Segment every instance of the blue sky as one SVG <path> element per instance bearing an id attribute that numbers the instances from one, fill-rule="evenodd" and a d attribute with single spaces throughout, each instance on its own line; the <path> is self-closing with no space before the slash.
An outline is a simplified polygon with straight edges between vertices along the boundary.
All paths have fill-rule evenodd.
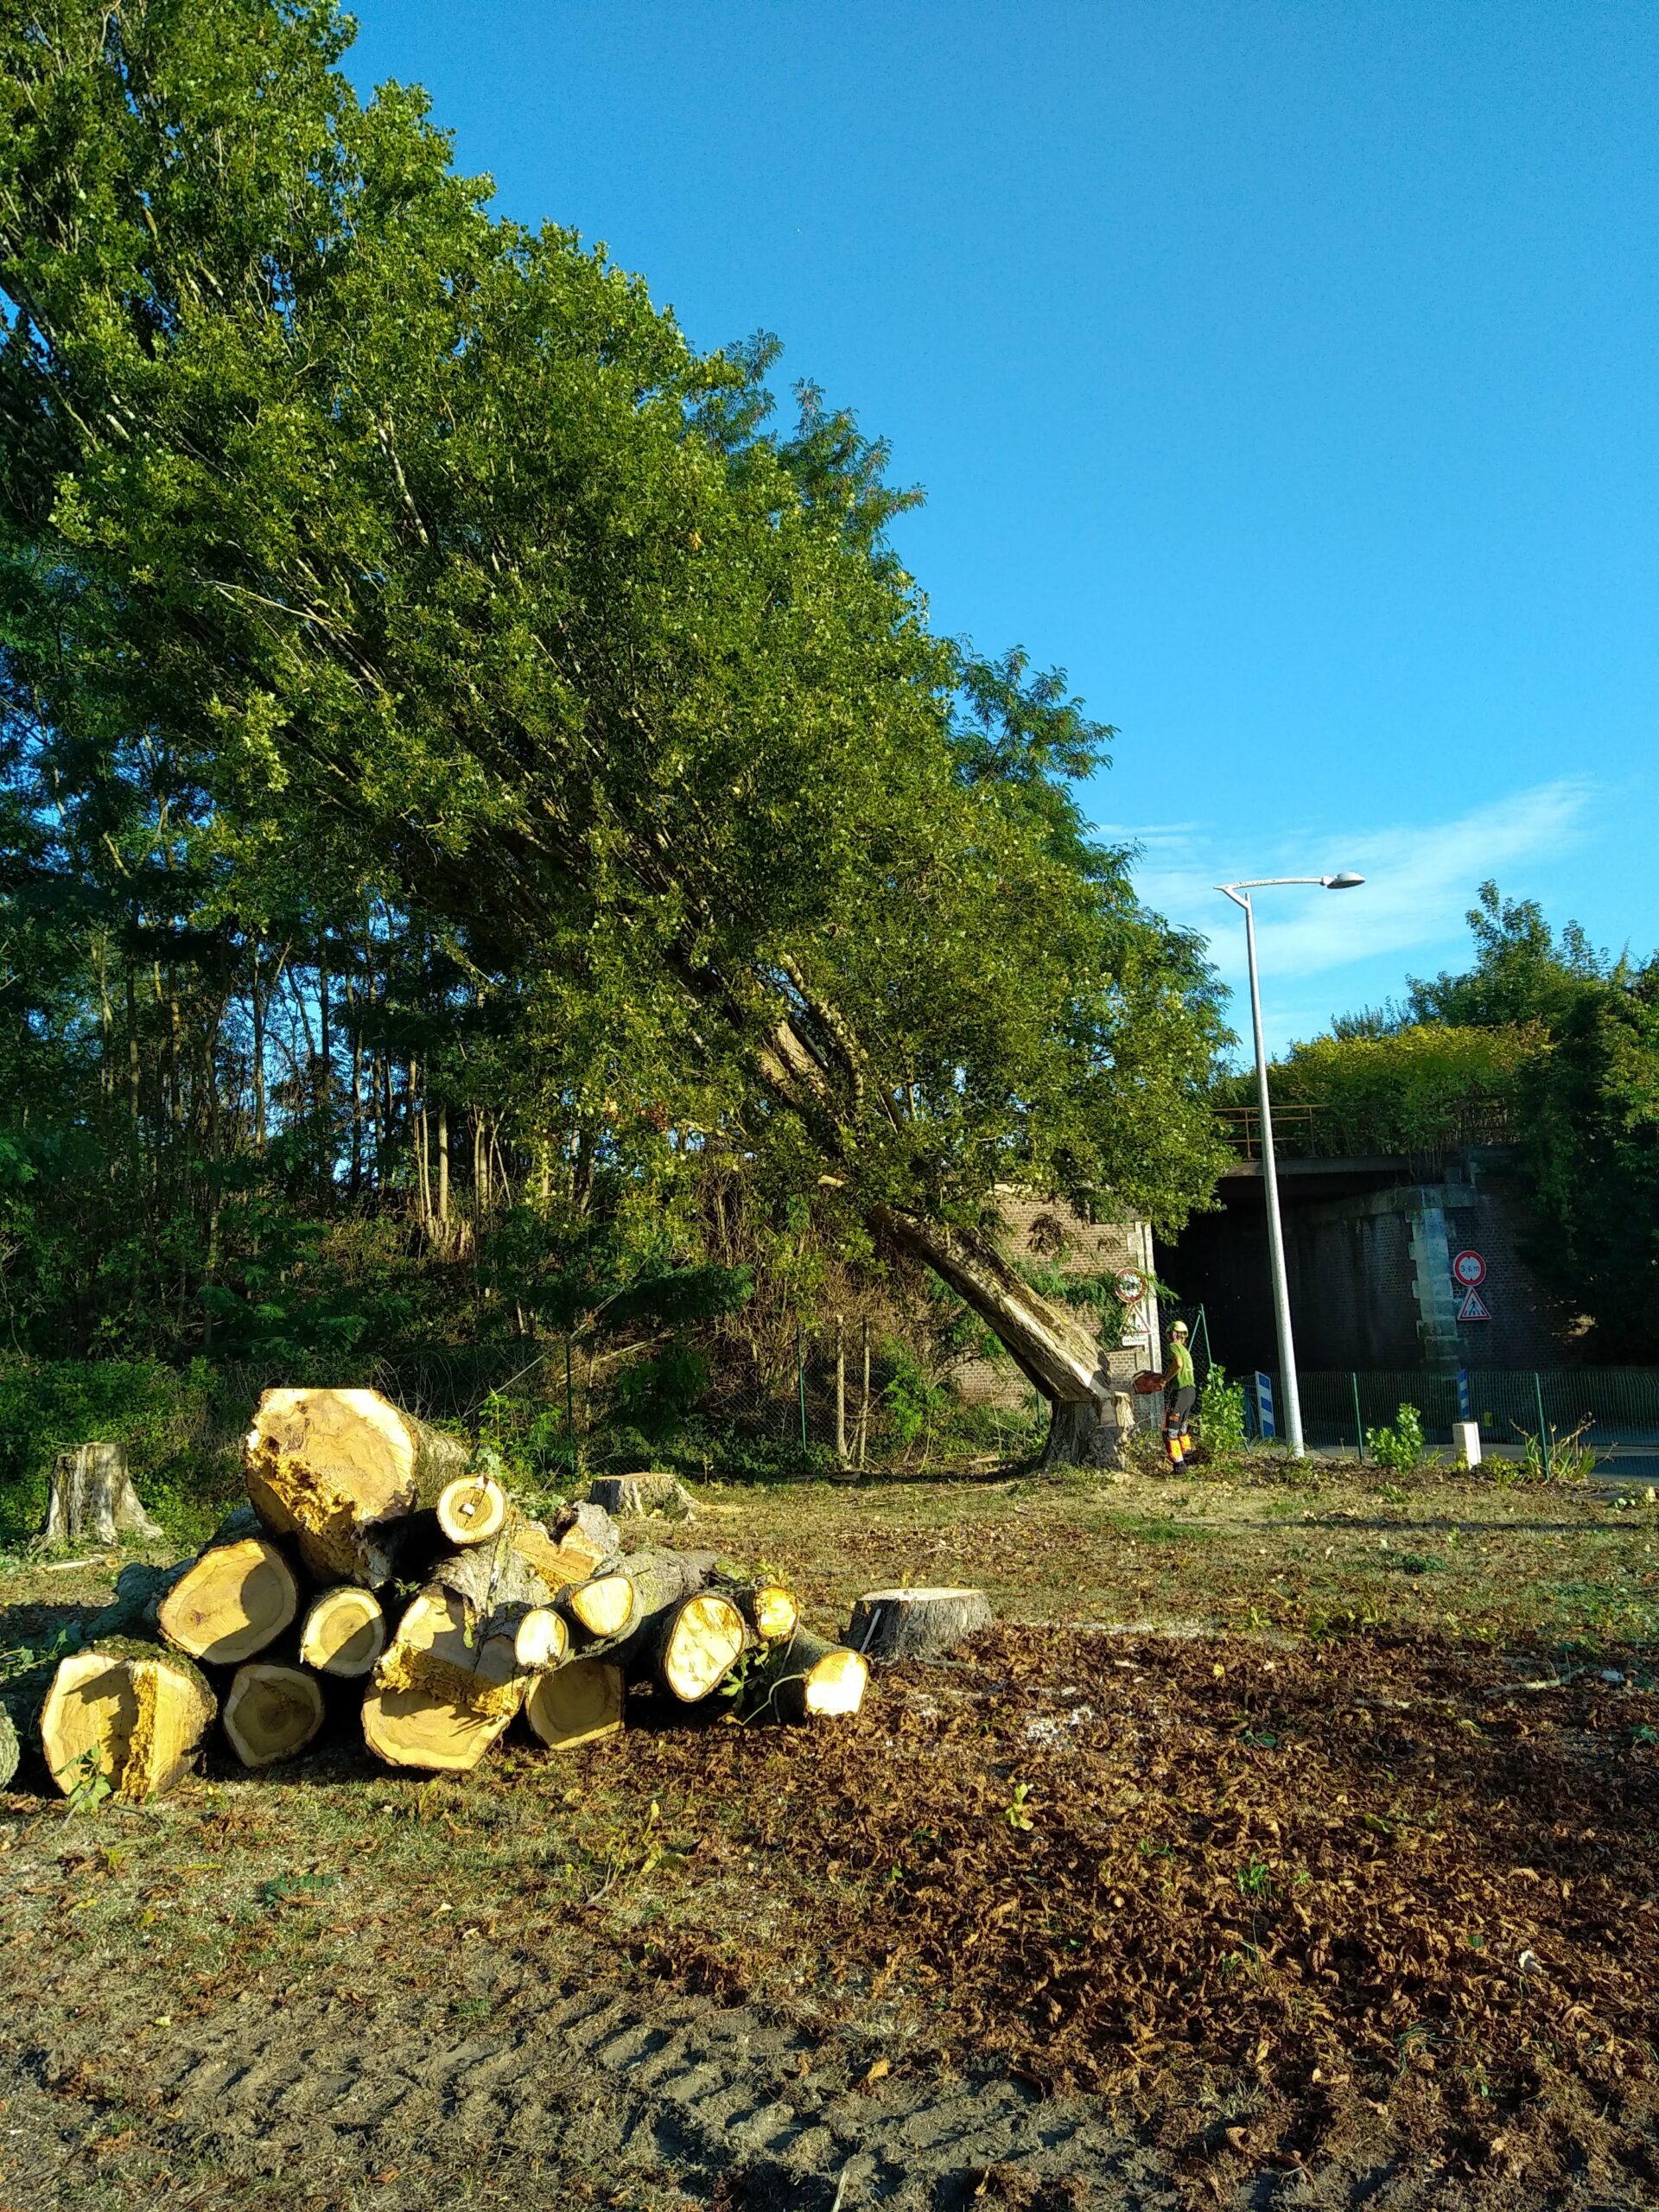
<path id="1" fill-rule="evenodd" d="M 503 211 L 603 239 L 706 346 L 767 327 L 786 342 L 782 378 L 810 376 L 894 446 L 894 475 L 928 492 L 899 539 L 941 628 L 1058 664 L 1120 740 L 1089 802 L 1100 822 L 1144 843 L 1138 879 L 1149 901 L 1206 932 L 1230 981 L 1242 966 L 1242 924 L 1211 887 L 1229 876 L 1361 869 L 1363 892 L 1278 892 L 1259 909 L 1268 1020 L 1279 1044 L 1464 955 L 1463 912 L 1484 875 L 1642 955 L 1659 945 L 1656 610 L 1659 597 L 1659 321 L 1655 290 L 1659 11 L 1650 2 L 1106 0 L 360 0 L 354 78 L 423 82 L 466 168 L 493 173 Z"/>

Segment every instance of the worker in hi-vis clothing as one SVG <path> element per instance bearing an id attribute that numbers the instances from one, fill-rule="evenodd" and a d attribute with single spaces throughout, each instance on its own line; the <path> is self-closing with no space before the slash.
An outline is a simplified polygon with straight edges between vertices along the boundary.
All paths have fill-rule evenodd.
<path id="1" fill-rule="evenodd" d="M 1193 1363 L 1188 1340 L 1187 1324 L 1177 1319 L 1171 1326 L 1169 1361 L 1160 1378 L 1165 1389 L 1164 1442 L 1167 1457 L 1173 1468 L 1181 1468 L 1192 1445 L 1188 1425 L 1197 1396 Z"/>

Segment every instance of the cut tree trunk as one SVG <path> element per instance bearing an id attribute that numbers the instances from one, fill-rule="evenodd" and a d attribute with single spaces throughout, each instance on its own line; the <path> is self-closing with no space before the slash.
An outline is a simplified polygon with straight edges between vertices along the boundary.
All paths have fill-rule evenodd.
<path id="1" fill-rule="evenodd" d="M 786 1642 L 794 1635 L 800 1621 L 798 1605 L 793 1592 L 782 1585 L 766 1583 L 728 1587 L 722 1584 L 723 1592 L 731 1598 L 743 1617 L 753 1643 L 766 1646 Z"/>
<path id="2" fill-rule="evenodd" d="M 471 1633 L 478 1648 L 505 1637 L 511 1643 L 517 1670 L 524 1675 L 562 1663 L 570 1646 L 567 1622 L 552 1608 L 553 1590 L 513 1541 L 510 1529 L 493 1543 L 476 1545 L 435 1564 L 432 1571 L 432 1583 L 466 1601 Z"/>
<path id="3" fill-rule="evenodd" d="M 54 1782 L 67 1796 L 100 1777 L 123 1802 L 142 1802 L 175 1783 L 188 1771 L 217 1712 L 217 1702 L 200 1672 L 188 1659 L 158 1647 L 114 1642 L 73 1654 L 60 1663 L 41 1708 L 39 1725 L 42 1748 Z"/>
<path id="4" fill-rule="evenodd" d="M 993 1615 L 983 1590 L 965 1587 L 896 1588 L 866 1593 L 854 1604 L 847 1644 L 872 1660 L 893 1661 L 929 1658 L 941 1655 L 992 1623 Z"/>
<path id="5" fill-rule="evenodd" d="M 602 1660 L 578 1659 L 534 1679 L 525 1698 L 524 1716 L 534 1734 L 550 1750 L 568 1750 L 611 1736 L 623 1729 L 626 1699 L 626 1681 L 620 1668 Z"/>
<path id="6" fill-rule="evenodd" d="M 370 1673 L 381 1656 L 386 1640 L 386 1625 L 382 1606 L 373 1592 L 359 1586 L 340 1584 L 320 1593 L 310 1605 L 301 1630 L 298 1654 L 302 1664 L 339 1678 L 359 1678 Z"/>
<path id="7" fill-rule="evenodd" d="M 298 1609 L 299 1591 L 296 1578 L 277 1544 L 267 1535 L 207 1548 L 174 1583 L 159 1602 L 156 1622 L 162 1640 L 206 1663 L 236 1665 L 265 1649 L 293 1622 Z"/>
<path id="8" fill-rule="evenodd" d="M 51 1477 L 48 1510 L 41 1541 L 53 1548 L 90 1542 L 105 1548 L 116 1548 L 124 1535 L 148 1541 L 162 1541 L 163 1532 L 147 1514 L 131 1485 L 124 1447 L 118 1443 L 98 1440 L 58 1454 Z"/>
<path id="9" fill-rule="evenodd" d="M 8 1789 L 17 1771 L 20 1756 L 19 1737 L 10 1713 L 4 1706 L 0 1706 L 0 1791 Z"/>
<path id="10" fill-rule="evenodd" d="M 383 1690 L 410 1690 L 418 1688 L 468 1713 L 505 1725 L 521 1705 L 525 1685 L 518 1668 L 513 1635 L 480 1635 L 478 1614 L 467 1599 L 436 1583 L 416 1595 L 405 1611 L 375 1670 L 375 1688 Z"/>
<path id="11" fill-rule="evenodd" d="M 596 1478 L 590 1484 L 587 1502 L 609 1515 L 638 1517 L 657 1516 L 677 1521 L 690 1519 L 695 1513 L 695 1502 L 677 1477 L 669 1473 L 645 1472 Z"/>
<path id="12" fill-rule="evenodd" d="M 379 1586 L 391 1579 L 395 1563 L 397 1523 L 422 1506 L 433 1506 L 448 1484 L 466 1471 L 468 1446 L 404 1414 L 372 1389 L 283 1389 L 264 1392 L 245 1445 L 245 1471 L 250 1500 L 267 1526 L 279 1535 L 296 1535 L 307 1563 L 320 1578 Z"/>
<path id="13" fill-rule="evenodd" d="M 450 1546 L 469 1546 L 483 1543 L 500 1532 L 507 1519 L 509 1503 L 505 1488 L 493 1475 L 480 1470 L 458 1478 L 448 1484 L 436 1499 L 435 1510 L 439 1529 Z"/>
<path id="14" fill-rule="evenodd" d="M 1051 1405 L 1051 1423 L 1041 1465 L 1112 1468 L 1122 1465 L 1125 1426 L 1098 1340 L 1070 1311 L 1028 1286 L 987 1236 L 931 1221 L 900 1209 L 882 1205 L 873 1211 L 871 1223 L 938 1274 L 993 1331 L 1021 1371 Z"/>
<path id="15" fill-rule="evenodd" d="M 698 1705 L 713 1694 L 731 1671 L 749 1640 L 743 1616 L 729 1597 L 712 1589 L 704 1589 L 674 1604 L 652 1619 L 642 1641 L 639 1656 L 659 1685 L 683 1705 Z"/>
<path id="16" fill-rule="evenodd" d="M 133 1637 L 154 1638 L 157 1634 L 157 1616 L 162 1600 L 194 1563 L 188 1560 L 169 1567 L 158 1567 L 136 1561 L 126 1564 L 118 1574 L 111 1602 L 92 1619 L 86 1630 L 86 1642 L 94 1643 L 114 1637 Z"/>
<path id="17" fill-rule="evenodd" d="M 560 1548 L 577 1554 L 585 1549 L 590 1553 L 595 1566 L 617 1555 L 623 1549 L 620 1532 L 614 1520 L 603 1506 L 588 1499 L 563 1505 L 550 1518 L 548 1531 Z"/>
<path id="18" fill-rule="evenodd" d="M 652 1548 L 622 1555 L 600 1575 L 562 1592 L 557 1604 L 573 1629 L 573 1642 L 588 1656 L 614 1649 L 626 1660 L 651 1621 L 667 1609 L 704 1588 L 720 1564 L 713 1551 L 680 1552 Z"/>
<path id="19" fill-rule="evenodd" d="M 855 1714 L 861 1708 L 868 1680 L 868 1664 L 861 1653 L 843 1646 L 836 1646 L 801 1627 L 788 1642 L 771 1648 L 763 1663 L 750 1672 L 738 1702 L 739 1716 L 747 1723 L 771 1720 L 791 1724 Z"/>
<path id="20" fill-rule="evenodd" d="M 225 1731 L 245 1768 L 258 1769 L 297 1754 L 315 1737 L 326 1715 L 322 1688 L 315 1675 L 301 1668 L 254 1662 L 238 1667 L 226 1695 L 222 1716 Z"/>

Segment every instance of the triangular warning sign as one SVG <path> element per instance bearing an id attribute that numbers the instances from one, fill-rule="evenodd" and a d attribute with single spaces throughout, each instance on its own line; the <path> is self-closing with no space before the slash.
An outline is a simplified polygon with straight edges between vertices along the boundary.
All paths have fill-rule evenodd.
<path id="1" fill-rule="evenodd" d="M 1491 1319 L 1490 1312 L 1480 1298 L 1477 1290 L 1471 1287 L 1459 1308 L 1458 1318 L 1460 1321 L 1485 1321 Z"/>

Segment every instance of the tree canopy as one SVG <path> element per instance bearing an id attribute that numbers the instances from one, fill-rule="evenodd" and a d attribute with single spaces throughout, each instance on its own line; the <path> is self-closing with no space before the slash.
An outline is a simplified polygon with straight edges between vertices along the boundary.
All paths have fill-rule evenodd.
<path id="1" fill-rule="evenodd" d="M 881 1206 L 968 1222 L 1014 1177 L 1171 1225 L 1206 1195 L 1217 1161 L 1205 1090 L 1220 1027 L 1198 947 L 1139 906 L 1124 855 L 1093 840 L 1074 792 L 1109 736 L 1052 676 L 938 636 L 888 531 L 912 497 L 888 484 L 886 451 L 808 385 L 779 423 L 768 338 L 700 354 L 638 279 L 568 231 L 500 219 L 411 89 L 389 85 L 362 103 L 337 68 L 350 23 L 326 0 L 36 0 L 0 26 L 0 676 L 8 848 L 4 1046 L 28 1128 L 11 1138 L 15 1198 L 96 1147 L 100 1175 L 71 1179 L 102 1271 L 165 1281 L 180 1318 L 228 1267 L 236 1209 L 281 1243 L 250 1193 L 274 1172 L 326 1211 L 342 1193 L 432 1197 L 431 1116 L 471 1116 L 470 1190 L 551 1211 L 589 1202 L 596 1169 L 647 1206 L 714 1147 L 739 1159 L 774 1204 L 804 1194 L 853 1238 Z M 34 1227 L 32 1297 L 59 1262 Z"/>

